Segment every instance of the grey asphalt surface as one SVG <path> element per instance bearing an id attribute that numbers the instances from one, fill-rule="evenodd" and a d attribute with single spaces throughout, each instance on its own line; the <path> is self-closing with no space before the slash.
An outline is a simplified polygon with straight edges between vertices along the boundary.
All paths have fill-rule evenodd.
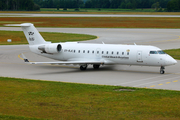
<path id="1" fill-rule="evenodd" d="M 16 13 L 0 13 L 0 17 L 180 17 L 180 15 L 131 15 L 115 14 L 36 14 L 28 13 L 30 14 Z"/>
<path id="2" fill-rule="evenodd" d="M 24 53 L 26 57 L 33 61 L 54 61 L 47 58 L 42 57 L 34 54 L 29 50 L 28 45 L 8 45 L 6 46 L 0 46 L 0 76 L 12 77 L 45 80 L 57 81 L 79 83 L 96 84 L 107 85 L 116 85 L 138 87 L 142 87 L 159 89 L 180 90 L 180 60 L 176 65 L 167 67 L 165 68 L 166 73 L 163 75 L 159 73 L 159 67 L 131 66 L 123 65 L 107 66 L 103 66 L 98 70 L 94 70 L 90 65 L 86 71 L 80 71 L 78 66 L 62 66 L 40 65 L 33 65 L 25 64 L 21 58 L 20 54 Z M 156 46 L 162 49 L 180 48 L 180 29 L 122 29 L 90 28 L 38 28 L 39 31 L 44 32 L 58 32 L 77 33 L 97 35 L 98 39 L 87 41 L 84 42 L 102 43 L 101 42 L 113 44 L 131 44 L 152 45 Z M 0 30 L 14 30 L 21 31 L 21 28 L 9 27 L 0 27 Z"/>

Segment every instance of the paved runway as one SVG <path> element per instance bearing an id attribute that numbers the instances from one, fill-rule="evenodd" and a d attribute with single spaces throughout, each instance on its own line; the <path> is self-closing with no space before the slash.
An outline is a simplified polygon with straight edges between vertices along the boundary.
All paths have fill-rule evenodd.
<path id="1" fill-rule="evenodd" d="M 16 13 L 0 13 L 0 17 L 180 17 L 180 15 L 131 15 L 115 14 L 34 14 L 28 13 L 30 14 Z"/>
<path id="2" fill-rule="evenodd" d="M 177 65 L 166 67 L 166 75 L 159 74 L 159 67 L 152 67 L 130 66 L 121 65 L 111 66 L 103 66 L 98 70 L 94 70 L 90 65 L 86 71 L 80 71 L 78 66 L 62 66 L 40 65 L 31 65 L 25 64 L 21 59 L 20 53 L 25 53 L 26 57 L 33 61 L 50 61 L 50 59 L 39 56 L 34 54 L 30 52 L 27 45 L 16 45 L 12 46 L 0 46 L 0 76 L 14 77 L 23 78 L 35 79 L 46 80 L 58 81 L 80 83 L 99 84 L 108 85 L 117 85 L 137 87 L 142 87 L 160 89 L 180 90 L 180 60 Z M 79 33 L 97 35 L 99 38 L 95 40 L 85 41 L 88 42 L 92 42 L 101 43 L 101 41 L 106 43 L 117 44 L 132 44 L 135 42 L 136 44 L 153 45 L 165 49 L 180 48 L 180 29 L 119 29 L 89 28 L 38 28 L 39 31 L 48 32 L 46 31 L 57 32 Z M 10 27 L 0 27 L 1 30 L 21 30 L 20 28 Z"/>

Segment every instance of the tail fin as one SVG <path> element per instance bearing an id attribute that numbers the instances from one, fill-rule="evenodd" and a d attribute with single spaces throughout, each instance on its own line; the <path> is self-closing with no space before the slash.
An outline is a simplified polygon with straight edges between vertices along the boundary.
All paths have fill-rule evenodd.
<path id="1" fill-rule="evenodd" d="M 30 45 L 45 44 L 47 43 L 44 39 L 40 34 L 36 28 L 35 28 L 33 24 L 29 23 L 25 23 L 21 24 L 9 24 L 5 26 L 21 26 L 24 33 L 29 44 Z"/>

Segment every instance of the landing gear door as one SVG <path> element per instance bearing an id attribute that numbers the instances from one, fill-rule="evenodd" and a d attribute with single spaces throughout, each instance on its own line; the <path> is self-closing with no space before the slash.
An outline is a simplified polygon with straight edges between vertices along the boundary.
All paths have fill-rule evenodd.
<path id="1" fill-rule="evenodd" d="M 138 51 L 137 54 L 137 62 L 143 62 L 142 57 L 142 51 Z"/>

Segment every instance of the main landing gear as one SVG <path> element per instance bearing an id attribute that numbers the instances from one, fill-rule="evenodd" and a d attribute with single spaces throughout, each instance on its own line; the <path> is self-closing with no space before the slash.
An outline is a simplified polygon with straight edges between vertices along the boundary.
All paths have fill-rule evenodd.
<path id="1" fill-rule="evenodd" d="M 95 69 L 99 69 L 100 65 L 96 64 L 94 64 L 93 67 Z"/>
<path id="2" fill-rule="evenodd" d="M 81 71 L 83 71 L 87 69 L 87 64 L 83 65 L 81 65 L 80 68 Z"/>
<path id="3" fill-rule="evenodd" d="M 160 70 L 160 74 L 164 74 L 165 73 L 164 69 L 166 68 L 163 66 L 161 66 Z"/>
<path id="4" fill-rule="evenodd" d="M 82 71 L 86 70 L 88 65 L 86 63 L 85 65 L 81 65 L 80 68 L 81 72 Z M 100 65 L 98 64 L 93 64 L 93 68 L 95 69 L 99 69 Z"/>

